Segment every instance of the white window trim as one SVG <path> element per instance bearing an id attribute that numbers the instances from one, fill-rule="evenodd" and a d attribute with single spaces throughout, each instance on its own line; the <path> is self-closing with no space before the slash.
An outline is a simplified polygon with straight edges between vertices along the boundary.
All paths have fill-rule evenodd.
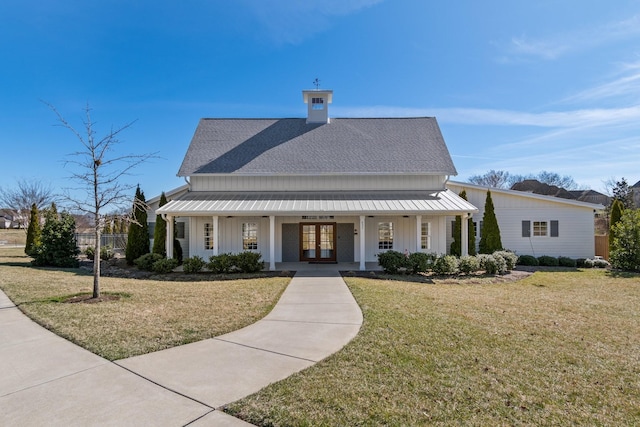
<path id="1" fill-rule="evenodd" d="M 431 222 L 422 222 L 421 225 L 421 234 L 420 232 L 421 239 L 420 246 L 422 250 L 431 250 L 431 236 L 432 238 L 431 232 L 432 228 L 431 227 Z M 426 248 L 423 242 L 425 242 L 426 237 Z M 424 233 L 425 229 L 426 227 L 426 234 Z"/>
<path id="2" fill-rule="evenodd" d="M 550 237 L 550 227 L 551 221 L 549 220 L 535 219 L 537 220 L 531 220 L 531 229 L 530 234 L 532 238 L 545 238 Z M 542 235 L 542 234 L 535 235 L 535 224 L 537 223 L 542 223 L 546 224 L 545 227 L 546 234 Z"/>
<path id="3" fill-rule="evenodd" d="M 393 250 L 394 248 L 394 229 L 393 222 L 389 221 L 384 222 L 378 222 L 377 230 L 378 236 L 378 250 L 382 251 Z M 384 225 L 389 224 L 389 240 L 381 240 L 381 231 L 382 231 L 381 227 L 384 223 Z M 381 247 L 384 246 L 389 246 L 389 242 L 391 247 Z"/>
<path id="4" fill-rule="evenodd" d="M 204 250 L 213 250 L 214 248 L 213 224 L 211 223 L 206 223 L 204 224 L 203 235 L 203 244 Z"/>
<path id="5" fill-rule="evenodd" d="M 241 228 L 242 247 L 243 251 L 257 251 L 259 247 L 259 238 L 258 240 L 259 233 L 259 226 L 257 222 L 243 222 Z M 250 239 L 252 230 L 255 234 L 255 248 L 245 248 L 245 238 Z M 250 226 L 253 225 L 253 228 L 249 227 L 249 229 L 245 231 L 245 226 Z"/>

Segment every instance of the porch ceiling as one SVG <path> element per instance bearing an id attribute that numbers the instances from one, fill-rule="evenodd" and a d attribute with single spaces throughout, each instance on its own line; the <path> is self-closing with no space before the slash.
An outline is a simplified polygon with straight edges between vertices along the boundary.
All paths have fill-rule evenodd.
<path id="1" fill-rule="evenodd" d="M 177 216 L 238 215 L 246 216 L 263 215 L 289 216 L 308 215 L 357 215 L 458 214 L 479 212 L 476 207 L 449 190 L 424 192 L 361 192 L 357 193 L 345 192 L 319 193 L 314 192 L 300 193 L 281 192 L 277 193 L 260 193 L 254 192 L 240 193 L 218 192 L 189 192 L 159 208 L 156 213 Z"/>

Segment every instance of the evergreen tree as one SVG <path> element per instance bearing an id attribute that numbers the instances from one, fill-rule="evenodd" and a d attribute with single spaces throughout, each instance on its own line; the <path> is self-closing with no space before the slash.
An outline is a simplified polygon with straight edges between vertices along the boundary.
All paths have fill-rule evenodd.
<path id="1" fill-rule="evenodd" d="M 623 209 L 632 209 L 634 206 L 633 196 L 633 192 L 629 185 L 624 177 L 620 180 L 622 181 L 617 181 L 612 191 L 614 200 L 619 200 L 622 204 Z"/>
<path id="2" fill-rule="evenodd" d="M 624 208 L 622 203 L 619 199 L 614 199 L 611 206 L 610 220 L 609 231 L 609 242 L 610 248 L 613 244 L 615 233 L 615 226 L 620 220 L 622 216 Z"/>
<path id="3" fill-rule="evenodd" d="M 34 254 L 40 244 L 41 236 L 41 228 L 38 209 L 35 203 L 31 207 L 30 216 L 26 239 L 25 249 L 25 253 L 30 256 Z"/>
<path id="4" fill-rule="evenodd" d="M 488 189 L 484 209 L 482 234 L 479 245 L 479 252 L 482 253 L 489 254 L 502 249 L 502 246 L 499 227 L 497 221 L 491 196 L 491 193 Z"/>
<path id="5" fill-rule="evenodd" d="M 125 257 L 128 264 L 133 265 L 134 260 L 145 254 L 150 252 L 149 234 L 147 220 L 146 203 L 144 194 L 138 185 L 136 191 L 132 211 L 132 219 L 129 228 Z"/>
<path id="6" fill-rule="evenodd" d="M 156 220 L 154 232 L 154 240 L 152 253 L 153 252 L 161 255 L 166 258 L 166 222 L 160 214 L 156 215 Z M 167 202 L 167 200 L 164 192 L 162 192 L 160 197 L 159 206 L 160 207 L 164 206 Z"/>
<path id="7" fill-rule="evenodd" d="M 41 242 L 34 254 L 34 264 L 40 266 L 69 267 L 76 267 L 79 265 L 77 256 L 80 252 L 77 246 L 75 235 L 76 234 L 75 219 L 69 213 L 63 212 L 59 219 L 54 205 L 46 214 L 46 220 L 41 235 Z"/>
<path id="8" fill-rule="evenodd" d="M 104 228 L 103 226 L 102 234 L 106 234 L 105 235 L 114 233 L 113 232 L 112 225 L 113 217 L 109 216 L 108 215 L 105 219 Z"/>
<path id="9" fill-rule="evenodd" d="M 610 254 L 610 260 L 613 267 L 629 271 L 640 271 L 640 210 L 636 209 L 625 209 L 620 219 L 614 227 L 614 236 L 613 243 Z"/>

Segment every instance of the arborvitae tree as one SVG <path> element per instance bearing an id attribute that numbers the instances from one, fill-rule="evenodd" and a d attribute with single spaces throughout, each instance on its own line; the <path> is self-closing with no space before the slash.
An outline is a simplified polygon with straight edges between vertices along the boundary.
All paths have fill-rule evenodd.
<path id="1" fill-rule="evenodd" d="M 483 223 L 481 234 L 482 234 L 479 245 L 479 252 L 482 253 L 489 254 L 502 249 L 502 246 L 499 227 L 497 221 L 491 196 L 491 192 L 488 189 L 484 208 Z"/>
<path id="2" fill-rule="evenodd" d="M 102 234 L 106 235 L 108 234 L 112 234 L 113 232 L 112 224 L 113 220 L 113 217 L 109 216 L 107 216 L 106 218 L 105 216 L 104 228 L 103 226 Z"/>
<path id="3" fill-rule="evenodd" d="M 614 199 L 611 206 L 610 220 L 609 231 L 609 242 L 610 248 L 613 244 L 615 234 L 614 229 L 615 231 L 615 226 L 620 220 L 622 216 L 624 208 L 623 204 L 619 199 Z"/>
<path id="4" fill-rule="evenodd" d="M 640 271 L 640 210 L 636 209 L 625 209 L 621 218 L 614 227 L 614 238 L 610 253 L 610 260 L 613 267 L 616 268 L 631 271 Z"/>
<path id="5" fill-rule="evenodd" d="M 125 255 L 126 260 L 129 265 L 133 265 L 134 260 L 145 254 L 150 252 L 150 248 L 148 228 L 145 196 L 138 185 L 136 191 L 132 211 L 132 222 L 130 223 L 126 248 Z"/>
<path id="6" fill-rule="evenodd" d="M 33 264 L 40 266 L 69 267 L 77 267 L 79 264 L 77 258 L 79 252 L 75 236 L 75 219 L 68 212 L 63 212 L 59 219 L 56 211 L 55 206 L 47 212 L 45 224 L 42 230 L 41 239 L 41 243 L 35 252 Z"/>
<path id="7" fill-rule="evenodd" d="M 40 244 L 41 236 L 41 228 L 38 209 L 36 203 L 32 204 L 27 232 L 25 248 L 25 254 L 32 256 L 35 252 Z"/>
<path id="8" fill-rule="evenodd" d="M 160 214 L 156 215 L 156 220 L 154 232 L 154 239 L 153 248 L 152 252 L 159 254 L 166 257 L 166 222 Z M 167 202 L 167 200 L 164 192 L 162 192 L 160 197 L 159 206 L 160 207 L 164 206 Z"/>
<path id="9" fill-rule="evenodd" d="M 462 255 L 461 242 L 462 238 L 461 234 L 462 224 L 462 216 L 456 216 L 453 231 L 454 235 L 454 239 L 450 247 L 450 255 L 460 256 Z M 468 253 L 471 255 L 475 255 L 476 251 L 475 246 L 475 227 L 472 218 L 467 218 L 468 230 Z M 462 199 L 467 200 L 466 192 L 464 189 L 459 195 Z"/>

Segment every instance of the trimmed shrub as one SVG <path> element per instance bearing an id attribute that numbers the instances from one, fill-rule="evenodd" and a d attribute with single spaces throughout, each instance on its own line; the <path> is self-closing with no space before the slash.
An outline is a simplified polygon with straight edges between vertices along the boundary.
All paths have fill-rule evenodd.
<path id="1" fill-rule="evenodd" d="M 52 205 L 42 231 L 40 243 L 32 254 L 34 258 L 33 265 L 40 266 L 65 267 L 77 268 L 80 264 L 76 256 L 81 252 L 77 247 L 77 243 L 75 237 L 75 220 L 69 213 L 63 212 L 59 219 L 54 205 Z"/>
<path id="2" fill-rule="evenodd" d="M 575 267 L 577 266 L 577 262 L 573 259 L 568 257 L 560 256 L 558 258 L 558 262 L 559 266 L 564 267 Z"/>
<path id="3" fill-rule="evenodd" d="M 95 257 L 95 248 L 91 246 L 90 246 L 85 249 L 84 253 L 89 260 L 93 261 Z"/>
<path id="4" fill-rule="evenodd" d="M 162 258 L 162 259 L 155 261 L 152 266 L 152 271 L 156 273 L 162 274 L 166 274 L 172 272 L 179 264 L 177 259 L 170 259 Z M 153 255 L 159 255 L 158 253 Z"/>
<path id="5" fill-rule="evenodd" d="M 606 260 L 600 259 L 596 259 L 592 260 L 589 260 L 593 262 L 593 267 L 596 268 L 606 268 L 610 266 L 610 262 L 609 264 Z"/>
<path id="6" fill-rule="evenodd" d="M 506 262 L 507 270 L 512 270 L 516 265 L 518 261 L 518 256 L 514 253 L 510 251 L 497 251 L 493 253 L 494 256 L 498 256 L 502 257 L 505 261 Z"/>
<path id="7" fill-rule="evenodd" d="M 584 258 L 580 258 L 576 259 L 576 267 L 581 268 L 585 268 L 586 266 L 586 259 Z"/>
<path id="8" fill-rule="evenodd" d="M 148 271 L 153 271 L 153 267 L 154 263 L 165 258 L 162 255 L 154 253 L 148 253 L 135 259 L 134 263 L 138 269 Z"/>
<path id="9" fill-rule="evenodd" d="M 461 273 L 469 274 L 480 270 L 480 263 L 479 259 L 475 256 L 464 256 L 459 259 L 459 263 L 458 268 Z"/>
<path id="10" fill-rule="evenodd" d="M 394 274 L 398 273 L 401 268 L 409 268 L 409 264 L 408 257 L 402 253 L 392 250 L 391 250 L 377 254 L 378 260 L 378 264 L 382 267 L 385 272 L 390 274 Z"/>
<path id="11" fill-rule="evenodd" d="M 201 257 L 196 255 L 192 257 L 185 259 L 183 263 L 183 271 L 188 274 L 200 272 L 204 268 L 206 264 L 205 260 Z"/>
<path id="12" fill-rule="evenodd" d="M 538 266 L 539 264 L 538 259 L 535 257 L 531 255 L 522 255 L 518 257 L 517 265 L 530 266 Z"/>
<path id="13" fill-rule="evenodd" d="M 458 258 L 452 255 L 443 255 L 445 256 L 438 257 L 435 262 L 432 269 L 435 274 L 442 275 L 449 275 L 454 274 L 458 272 L 458 265 L 459 263 Z"/>
<path id="14" fill-rule="evenodd" d="M 559 265 L 558 259 L 554 257 L 544 255 L 539 257 L 538 258 L 538 262 L 540 266 L 554 266 L 554 267 Z"/>
<path id="15" fill-rule="evenodd" d="M 106 261 L 110 260 L 110 259 L 114 258 L 115 255 L 110 246 L 102 246 L 100 252 L 100 259 Z"/>
<path id="16" fill-rule="evenodd" d="M 233 268 L 236 263 L 235 256 L 230 253 L 222 253 L 222 254 L 211 256 L 207 265 L 207 268 L 212 272 L 216 274 L 227 274 L 231 272 Z"/>
<path id="17" fill-rule="evenodd" d="M 508 271 L 507 266 L 507 262 L 502 256 L 498 255 L 497 256 L 491 255 L 486 255 L 483 259 L 483 268 L 487 274 L 495 275 L 502 274 L 506 273 Z"/>
<path id="18" fill-rule="evenodd" d="M 242 272 L 249 273 L 254 273 L 260 271 L 264 268 L 262 261 L 262 257 L 260 253 L 253 252 L 249 251 L 245 251 L 235 255 L 235 267 Z"/>
<path id="19" fill-rule="evenodd" d="M 437 255 L 434 253 L 428 253 L 416 252 L 410 254 L 408 258 L 408 267 L 413 274 L 427 272 L 431 267 L 437 258 Z"/>
<path id="20" fill-rule="evenodd" d="M 594 260 L 590 259 L 585 259 L 584 262 L 584 267 L 587 268 L 594 268 Z"/>

